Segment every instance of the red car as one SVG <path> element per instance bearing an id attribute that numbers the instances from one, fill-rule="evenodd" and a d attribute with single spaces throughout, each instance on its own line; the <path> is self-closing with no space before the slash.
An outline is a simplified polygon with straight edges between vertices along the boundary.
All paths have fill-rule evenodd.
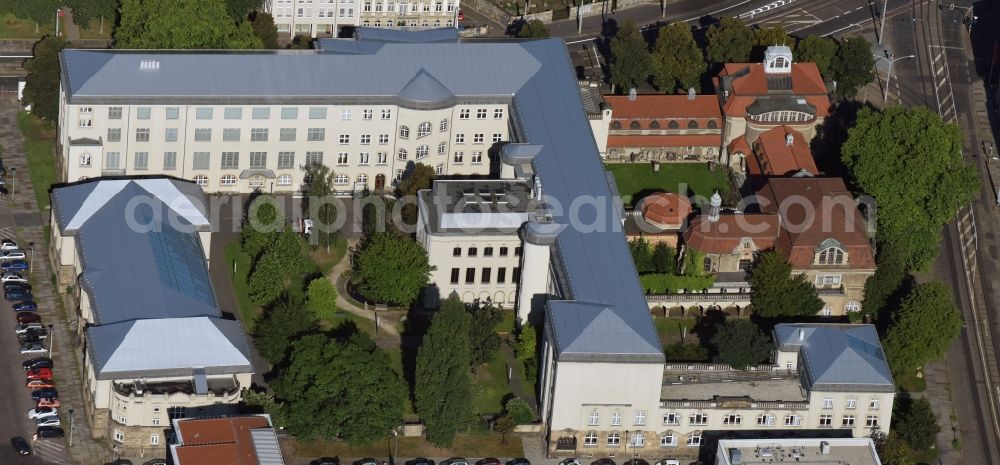
<path id="1" fill-rule="evenodd" d="M 37 323 L 41 323 L 41 316 L 36 313 L 32 312 L 17 312 L 16 319 L 18 324 Z"/>
<path id="2" fill-rule="evenodd" d="M 61 402 L 57 399 L 53 398 L 52 399 L 48 398 L 43 398 L 38 400 L 35 407 L 40 408 L 45 407 L 58 408 L 61 406 Z"/>
<path id="3" fill-rule="evenodd" d="M 56 387 L 55 383 L 50 379 L 30 379 L 26 381 L 26 387 L 31 390 L 36 390 Z"/>
<path id="4" fill-rule="evenodd" d="M 50 368 L 37 368 L 27 371 L 26 375 L 28 380 L 51 380 L 53 376 Z"/>
<path id="5" fill-rule="evenodd" d="M 459 9 L 458 12 L 458 20 L 461 21 L 465 19 L 463 10 Z"/>

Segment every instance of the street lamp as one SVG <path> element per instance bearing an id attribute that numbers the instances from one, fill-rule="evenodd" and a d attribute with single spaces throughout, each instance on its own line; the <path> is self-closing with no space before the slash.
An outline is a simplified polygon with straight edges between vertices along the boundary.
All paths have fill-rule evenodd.
<path id="1" fill-rule="evenodd" d="M 881 60 L 885 60 L 888 64 L 888 68 L 887 72 L 886 83 L 883 92 L 883 101 L 886 102 L 888 93 L 889 85 L 891 78 L 892 67 L 895 62 L 904 59 L 911 58 L 915 58 L 915 55 L 909 55 L 897 58 L 893 58 L 894 55 L 890 53 L 888 57 L 880 56 L 878 54 L 874 54 L 876 61 Z"/>
<path id="2" fill-rule="evenodd" d="M 878 35 L 878 45 L 882 44 L 884 33 L 884 28 L 886 19 L 887 7 L 888 0 L 884 0 L 882 14 L 880 18 L 880 27 Z"/>
<path id="3" fill-rule="evenodd" d="M 74 424 L 74 409 L 70 408 L 68 411 L 70 415 L 71 422 L 70 423 L 70 431 L 69 444 L 68 442 L 69 447 L 72 447 L 73 440 Z"/>
<path id="4" fill-rule="evenodd" d="M 392 431 L 394 446 L 393 453 L 390 461 L 390 465 L 395 465 L 395 459 L 398 454 L 398 428 L 394 428 Z"/>
<path id="5" fill-rule="evenodd" d="M 34 242 L 30 242 L 28 243 L 30 256 L 29 261 L 29 270 L 33 268 Z"/>

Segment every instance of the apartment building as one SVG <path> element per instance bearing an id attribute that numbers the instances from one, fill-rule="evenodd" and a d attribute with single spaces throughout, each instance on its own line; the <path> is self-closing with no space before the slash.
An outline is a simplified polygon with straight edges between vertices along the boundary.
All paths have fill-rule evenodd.
<path id="1" fill-rule="evenodd" d="M 264 4 L 266 10 L 272 14 L 279 33 L 293 35 L 305 34 L 314 37 L 336 37 L 342 30 L 362 26 L 369 27 L 416 27 L 427 28 L 454 27 L 458 22 L 459 0 L 422 0 L 412 1 L 378 0 L 267 0 Z"/>
<path id="2" fill-rule="evenodd" d="M 388 189 L 418 162 L 430 166 L 440 175 L 488 175 L 491 148 L 509 139 L 510 95 L 500 91 L 468 96 L 474 84 L 448 66 L 455 58 L 421 53 L 405 57 L 391 47 L 358 56 L 355 40 L 323 40 L 323 50 L 306 52 L 280 51 L 266 55 L 254 52 L 169 52 L 92 50 L 62 51 L 63 77 L 60 95 L 60 125 L 61 177 L 68 182 L 103 176 L 167 175 L 191 180 L 207 192 L 255 192 L 293 193 L 301 191 L 306 165 L 323 164 L 332 170 L 335 190 L 346 193 Z M 286 70 L 295 69 L 324 79 L 289 80 Z M 359 79 L 355 73 L 363 60 L 370 67 L 371 79 Z M 371 44 L 385 43 L 382 31 L 372 34 Z M 414 33 L 423 36 L 429 34 L 457 35 L 446 30 Z M 215 84 L 205 83 L 205 76 L 218 76 Z"/>
<path id="3" fill-rule="evenodd" d="M 204 194 L 190 182 L 165 178 L 88 180 L 52 189 L 52 243 L 62 274 L 72 276 L 79 303 L 74 334 L 82 339 L 84 370 L 84 412 L 94 437 L 109 437 L 122 455 L 139 456 L 162 447 L 170 420 L 198 413 L 223 411 L 240 401 L 242 387 L 249 387 L 252 370 L 248 341 L 239 322 L 222 318 L 209 279 L 202 239 L 209 233 Z"/>

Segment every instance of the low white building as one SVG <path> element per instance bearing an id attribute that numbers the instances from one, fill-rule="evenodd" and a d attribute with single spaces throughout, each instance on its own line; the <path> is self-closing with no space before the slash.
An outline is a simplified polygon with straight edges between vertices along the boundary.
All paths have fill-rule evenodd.
<path id="1" fill-rule="evenodd" d="M 411 1 L 377 0 L 265 0 L 264 9 L 272 14 L 279 33 L 293 35 L 305 34 L 313 37 L 324 36 L 337 36 L 342 30 L 362 26 L 369 27 L 404 27 L 409 28 L 418 27 L 427 28 L 454 27 L 458 22 L 459 0 L 423 0 Z"/>
<path id="2" fill-rule="evenodd" d="M 85 416 L 95 437 L 110 437 L 122 455 L 139 456 L 162 447 L 172 418 L 183 418 L 191 414 L 221 411 L 241 400 L 241 388 L 250 387 L 252 371 L 248 341 L 239 322 L 222 318 L 209 279 L 206 258 L 210 229 L 203 192 L 190 182 L 163 178 L 91 180 L 52 189 L 52 242 L 61 270 L 71 269 L 80 303 L 74 329 L 83 339 Z"/>
<path id="3" fill-rule="evenodd" d="M 881 465 L 873 440 L 869 438 L 815 438 L 803 439 L 773 438 L 771 439 L 725 439 L 719 441 L 715 457 L 715 465 L 773 465 L 777 464 L 814 465 L 847 464 L 854 465 Z"/>

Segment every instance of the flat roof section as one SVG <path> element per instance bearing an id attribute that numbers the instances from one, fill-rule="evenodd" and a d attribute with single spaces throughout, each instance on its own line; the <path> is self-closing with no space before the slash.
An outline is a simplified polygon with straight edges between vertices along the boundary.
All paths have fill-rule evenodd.
<path id="1" fill-rule="evenodd" d="M 881 465 L 872 440 L 868 438 L 819 438 L 809 439 L 719 439 L 715 465 L 773 465 L 785 463 L 797 465 Z"/>

